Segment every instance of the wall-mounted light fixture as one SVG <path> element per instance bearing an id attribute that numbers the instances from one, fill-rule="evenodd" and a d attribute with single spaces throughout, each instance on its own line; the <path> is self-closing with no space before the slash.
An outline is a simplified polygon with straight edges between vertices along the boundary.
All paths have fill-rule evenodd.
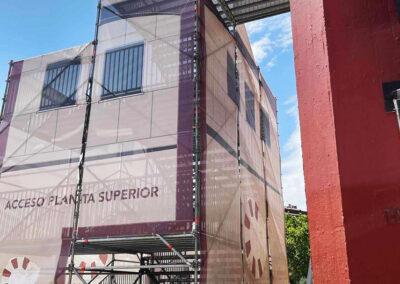
<path id="1" fill-rule="evenodd" d="M 392 94 L 393 100 L 393 104 L 395 109 L 396 117 L 397 115 L 397 120 L 399 128 L 399 132 L 400 130 L 400 88 L 398 89 L 393 91 Z"/>
<path id="2" fill-rule="evenodd" d="M 385 107 L 386 112 L 395 112 L 396 114 L 397 120 L 399 127 L 399 132 L 400 130 L 400 81 L 394 81 L 390 82 L 387 82 L 382 84 Z"/>

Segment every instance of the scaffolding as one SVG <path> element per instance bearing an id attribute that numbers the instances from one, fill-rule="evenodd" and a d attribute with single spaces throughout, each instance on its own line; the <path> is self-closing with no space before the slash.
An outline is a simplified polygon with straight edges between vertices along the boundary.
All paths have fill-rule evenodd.
<path id="1" fill-rule="evenodd" d="M 13 62 L 12 59 L 9 63 L 9 69 L 7 75 L 5 91 L 3 97 L 2 102 L 2 106 L 0 116 L 0 122 L 3 121 L 3 117 L 5 105 L 7 101 L 7 97 L 9 88 L 11 74 L 12 72 Z"/>
<path id="2" fill-rule="evenodd" d="M 199 230 L 200 208 L 200 193 L 201 181 L 200 172 L 201 150 L 200 117 L 200 72 L 201 50 L 199 30 L 199 0 L 194 1 L 195 20 L 194 41 L 194 89 L 193 142 L 194 151 L 193 156 L 193 199 L 194 217 L 191 234 L 167 235 L 154 234 L 153 236 L 126 236 L 111 238 L 78 238 L 80 209 L 82 202 L 82 187 L 90 120 L 92 101 L 92 95 L 98 40 L 102 6 L 102 0 L 98 1 L 95 35 L 93 43 L 93 51 L 86 95 L 86 109 L 82 140 L 81 154 L 79 160 L 79 170 L 78 181 L 75 193 L 75 201 L 73 217 L 72 236 L 70 251 L 70 262 L 66 270 L 69 274 L 68 283 L 72 283 L 74 274 L 82 283 L 90 283 L 100 275 L 107 276 L 99 283 L 115 283 L 117 275 L 135 275 L 135 278 L 127 280 L 133 283 L 142 283 L 142 276 L 146 276 L 156 283 L 178 283 L 182 282 L 189 283 L 198 283 L 200 266 L 200 235 Z M 102 254 L 105 253 L 113 255 L 112 261 L 105 266 L 89 267 L 75 265 L 75 255 Z M 125 265 L 115 265 L 118 261 L 113 257 L 117 253 L 134 254 L 140 260 L 139 264 Z M 82 276 L 86 274 L 95 275 L 91 282 L 86 282 Z M 120 17 L 113 11 L 106 9 Z M 113 94 L 108 88 L 107 91 Z"/>
<path id="3" fill-rule="evenodd" d="M 79 161 L 79 174 L 77 187 L 75 193 L 75 200 L 73 226 L 70 254 L 70 263 L 66 269 L 69 274 L 68 283 L 72 284 L 73 274 L 83 283 L 87 283 L 82 276 L 86 274 L 95 275 L 90 284 L 99 274 L 107 277 L 100 283 L 119 283 L 113 282 L 118 275 L 136 275 L 136 277 L 129 280 L 133 283 L 142 283 L 142 276 L 146 275 L 156 283 L 177 283 L 181 282 L 190 283 L 198 283 L 200 266 L 199 257 L 200 242 L 198 225 L 200 216 L 200 162 L 201 158 L 200 113 L 200 62 L 199 11 L 199 5 L 198 0 L 194 1 L 195 19 L 194 42 L 194 79 L 195 83 L 194 114 L 193 122 L 194 128 L 193 145 L 194 143 L 193 168 L 194 221 L 191 234 L 161 236 L 159 233 L 152 236 L 131 236 L 111 238 L 86 238 L 82 239 L 78 238 L 80 209 L 82 201 L 82 189 L 87 143 L 88 139 L 95 65 L 102 6 L 102 0 L 98 1 L 95 35 L 93 43 L 93 52 L 86 95 L 86 111 L 82 139 L 82 146 Z M 114 259 L 107 265 L 95 267 L 75 266 L 75 254 L 85 255 L 102 253 L 112 254 Z M 125 265 L 115 265 L 119 261 L 114 258 L 116 253 L 128 253 L 136 255 L 140 262 L 139 264 Z M 156 269 L 161 270 L 156 273 Z"/>
<path id="4" fill-rule="evenodd" d="M 67 100 L 77 96 L 78 107 L 84 115 L 79 156 L 75 156 L 72 150 L 67 159 L 39 162 L 43 166 L 64 164 L 77 166 L 78 180 L 74 185 L 73 196 L 69 196 L 69 205 L 73 205 L 72 226 L 63 226 L 61 252 L 55 281 L 74 283 L 199 283 L 208 272 L 211 279 L 225 279 L 231 282 L 268 281 L 272 278 L 269 234 L 261 234 L 252 239 L 253 249 L 250 254 L 250 239 L 244 239 L 243 231 L 248 230 L 246 237 L 251 239 L 253 230 L 267 226 L 265 213 L 269 211 L 263 201 L 257 205 L 257 196 L 266 199 L 267 191 L 281 197 L 279 177 L 272 168 L 273 185 L 267 181 L 267 170 L 277 165 L 277 160 L 271 161 L 271 151 L 278 147 L 277 138 L 274 131 L 274 148 L 268 151 L 264 148 L 267 144 L 258 136 L 262 129 L 255 125 L 258 109 L 267 108 L 272 115 L 276 115 L 276 103 L 250 53 L 248 43 L 243 40 L 244 28 L 236 26 L 259 17 L 259 12 L 252 17 L 250 12 L 264 1 L 203 1 L 199 0 L 181 1 L 149 1 L 145 10 L 141 6 L 126 13 L 128 1 L 99 0 L 97 11 L 94 40 L 89 44 L 73 51 L 72 56 L 66 52 L 69 64 L 56 66 L 61 71 L 55 76 L 47 75 L 50 64 L 45 69 L 44 85 L 39 94 L 60 96 L 58 89 L 68 89 L 63 85 L 67 78 L 83 72 L 85 79 L 78 88 L 86 88 L 80 101 L 76 91 L 69 94 Z M 82 221 L 82 206 L 87 203 L 85 188 L 92 189 L 97 183 L 84 180 L 84 171 L 90 173 L 100 183 L 106 183 L 107 177 L 97 176 L 87 168 L 87 163 L 142 153 L 151 153 L 154 149 L 130 149 L 123 152 L 120 146 L 118 154 L 107 152 L 94 157 L 87 154 L 90 137 L 101 123 L 92 118 L 99 105 L 93 97 L 106 95 L 114 99 L 119 96 L 118 91 L 107 84 L 105 72 L 103 83 L 96 72 L 99 64 L 105 63 L 101 68 L 107 69 L 107 58 L 112 58 L 115 46 L 101 47 L 99 34 L 112 34 L 113 30 L 100 31 L 101 23 L 112 23 L 113 19 L 126 20 L 126 29 L 141 28 L 147 33 L 146 26 L 129 26 L 128 19 L 150 15 L 175 16 L 174 5 L 181 5 L 190 12 L 180 18 L 181 23 L 190 22 L 188 30 L 181 27 L 180 47 L 173 46 L 179 52 L 179 64 L 187 64 L 186 68 L 170 76 L 183 76 L 191 82 L 188 94 L 193 95 L 190 113 L 190 176 L 190 198 L 185 200 L 192 220 L 178 233 L 162 233 L 158 223 L 152 234 L 144 233 L 133 234 L 125 231 L 112 235 L 98 231 L 91 232 L 93 223 Z M 233 100 L 220 108 L 226 112 L 226 120 L 217 125 L 210 119 L 214 114 L 206 112 L 206 98 L 215 99 L 226 93 Z M 210 92 L 205 82 L 208 75 L 207 62 L 215 78 L 227 70 L 227 76 L 217 83 L 227 80 L 227 90 Z M 205 187 L 212 188 L 208 194 L 212 198 L 224 198 L 222 212 L 213 212 L 207 220 L 203 214 L 207 205 Z M 207 151 L 213 155 L 209 171 L 227 166 L 227 171 L 221 173 L 221 181 L 229 184 L 225 187 L 211 174 L 209 180 L 205 178 L 207 171 L 204 156 Z M 125 48 L 125 55 L 121 55 L 118 62 L 127 62 L 131 55 L 142 52 L 141 46 L 112 39 Z M 104 255 L 112 255 L 111 261 L 107 258 L 95 265 L 78 260 L 80 256 Z M 40 190 L 49 195 L 55 191 L 68 192 L 72 188 L 63 184 L 72 172 L 54 187 Z M 36 164 L 24 164 L 23 160 L 2 168 L 3 173 L 26 169 Z M 246 116 L 248 109 L 240 113 L 240 105 L 247 107 L 250 95 L 253 96 L 252 120 Z M 219 31 L 221 39 L 214 47 L 212 26 Z M 152 52 L 164 52 L 160 47 L 177 45 L 161 38 L 163 44 Z M 265 263 L 257 254 L 256 248 L 262 253 L 268 248 L 268 259 Z M 27 97 L 30 103 L 19 107 L 23 117 L 24 112 L 36 98 Z M 6 101 L 13 63 L 11 63 L 4 100 Z M 222 270 L 223 262 L 215 263 L 223 256 L 230 263 Z M 51 114 L 39 113 L 44 116 L 42 125 L 51 120 Z M 253 144 L 258 148 L 253 152 L 262 156 L 262 160 L 251 156 Z M 177 149 L 176 145 L 157 146 L 161 149 Z M 155 83 L 169 88 L 168 79 Z M 82 63 L 81 69 L 71 68 L 77 62 Z M 228 130 L 234 131 L 231 138 L 223 132 Z M 253 186 L 260 192 L 259 196 L 251 192 Z M 269 9 L 262 17 L 276 13 Z M 220 193 L 212 191 L 219 186 L 223 189 Z M 131 255 L 130 259 L 119 258 L 122 255 Z M 288 2 L 285 7 L 278 11 L 288 11 Z M 216 61 L 217 68 L 212 67 L 212 59 Z M 228 59 L 221 66 L 220 59 Z M 207 242 L 215 246 L 207 249 Z M 18 146 L 13 152 L 18 152 L 22 146 Z M 36 226 L 35 219 L 28 222 Z M 230 118 L 234 119 L 233 128 L 230 122 Z M 54 224 L 48 221 L 49 229 Z M 246 98 L 241 98 L 240 93 L 245 94 Z M 273 1 L 267 1 L 270 8 Z M 248 215 L 254 219 L 251 224 Z M 69 212 L 61 211 L 60 216 Z M 233 80 L 233 90 L 229 85 Z M 208 257 L 210 251 L 215 255 Z M 269 165 L 264 163 L 269 158 Z M 177 169 L 181 166 L 178 160 Z M 243 13 L 250 16 L 244 18 Z M 59 114 L 57 109 L 57 124 Z M 120 175 L 119 180 L 124 182 Z"/>

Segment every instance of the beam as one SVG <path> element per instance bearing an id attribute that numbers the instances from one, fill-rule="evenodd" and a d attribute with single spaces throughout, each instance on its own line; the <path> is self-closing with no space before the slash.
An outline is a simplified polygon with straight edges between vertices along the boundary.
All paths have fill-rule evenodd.
<path id="1" fill-rule="evenodd" d="M 217 0 L 217 3 L 218 1 L 220 7 L 224 13 L 226 17 L 229 21 L 232 27 L 236 25 L 236 22 L 234 16 L 231 11 L 228 5 L 226 4 L 225 0 Z"/>
<path id="2" fill-rule="evenodd" d="M 290 7 L 289 6 L 285 4 L 280 4 L 282 5 L 272 7 L 262 8 L 264 9 L 259 9 L 253 12 L 249 13 L 249 12 L 237 15 L 235 17 L 237 24 L 241 24 L 264 18 L 273 16 L 288 12 L 290 11 Z"/>
<path id="3" fill-rule="evenodd" d="M 213 0 L 221 16 L 225 21 L 228 26 L 233 26 L 239 24 L 241 24 L 260 19 L 280 14 L 290 11 L 290 4 L 289 0 L 274 0 L 270 1 L 262 0 L 247 1 L 239 0 Z"/>

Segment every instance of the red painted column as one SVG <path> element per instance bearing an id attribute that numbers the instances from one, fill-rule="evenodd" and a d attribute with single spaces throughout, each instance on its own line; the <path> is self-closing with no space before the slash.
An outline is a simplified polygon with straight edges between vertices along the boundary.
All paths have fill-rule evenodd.
<path id="1" fill-rule="evenodd" d="M 313 272 L 315 283 L 399 283 L 400 275 L 400 136 L 395 115 L 385 112 L 382 87 L 383 82 L 400 81 L 400 25 L 395 0 L 292 0 L 291 5 L 295 59 L 307 200 L 309 215 Z"/>

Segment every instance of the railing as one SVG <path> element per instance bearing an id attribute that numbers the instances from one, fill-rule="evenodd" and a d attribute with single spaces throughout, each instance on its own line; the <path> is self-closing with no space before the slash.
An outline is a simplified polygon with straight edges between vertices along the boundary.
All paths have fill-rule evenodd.
<path id="1" fill-rule="evenodd" d="M 134 274 L 122 274 L 118 275 L 109 275 L 100 282 L 99 284 L 133 284 L 137 280 L 138 276 Z"/>

